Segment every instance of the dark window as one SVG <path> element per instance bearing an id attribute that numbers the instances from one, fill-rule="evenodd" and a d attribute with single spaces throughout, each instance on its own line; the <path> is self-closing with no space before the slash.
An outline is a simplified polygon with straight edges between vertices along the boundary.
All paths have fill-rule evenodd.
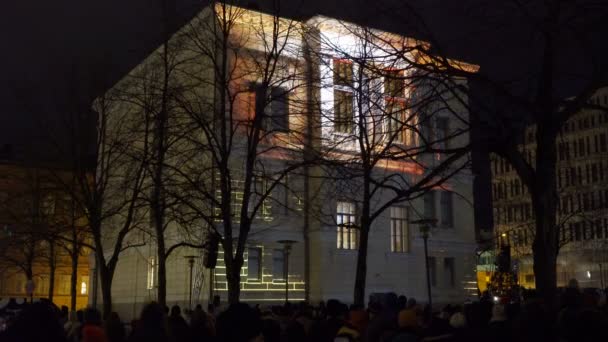
<path id="1" fill-rule="evenodd" d="M 393 97 L 404 97 L 404 89 L 405 89 L 404 85 L 403 72 L 398 70 L 387 70 L 384 79 L 384 92 L 386 96 Z"/>
<path id="2" fill-rule="evenodd" d="M 427 192 L 426 192 L 424 196 L 424 211 L 425 219 L 435 219 L 436 217 L 436 212 L 435 195 L 436 191 L 432 190 Z"/>
<path id="3" fill-rule="evenodd" d="M 428 265 L 430 278 L 431 286 L 435 287 L 437 285 L 437 281 L 436 262 L 436 258 L 434 257 L 428 257 Z"/>
<path id="4" fill-rule="evenodd" d="M 285 270 L 286 272 L 285 263 L 285 254 L 283 249 L 277 249 L 273 250 L 273 269 L 272 267 L 273 275 L 273 280 L 285 280 Z"/>
<path id="5" fill-rule="evenodd" d="M 272 87 L 270 97 L 271 95 L 270 109 L 269 120 L 270 130 L 279 131 L 288 131 L 289 127 L 289 101 L 288 92 L 286 89 L 279 87 Z"/>
<path id="6" fill-rule="evenodd" d="M 454 287 L 455 285 L 455 259 L 453 258 L 444 258 L 444 273 L 446 276 L 446 286 L 449 287 Z"/>
<path id="7" fill-rule="evenodd" d="M 592 182 L 597 182 L 598 178 L 598 169 L 597 164 L 592 164 L 591 173 L 592 177 L 591 177 Z"/>
<path id="8" fill-rule="evenodd" d="M 606 152 L 607 148 L 607 143 L 606 134 L 601 132 L 599 140 L 600 147 L 600 151 L 602 152 Z"/>
<path id="9" fill-rule="evenodd" d="M 575 239 L 576 241 L 580 241 L 581 239 L 581 228 L 580 223 L 576 223 L 574 224 L 575 234 Z"/>
<path id="10" fill-rule="evenodd" d="M 345 133 L 352 133 L 354 129 L 353 110 L 353 97 L 352 92 L 339 90 L 334 90 L 334 128 L 336 132 Z"/>
<path id="11" fill-rule="evenodd" d="M 436 119 L 436 124 L 438 147 L 440 149 L 445 149 L 449 148 L 448 140 L 449 134 L 449 122 L 448 118 L 444 117 L 440 117 Z"/>
<path id="12" fill-rule="evenodd" d="M 442 191 L 440 200 L 441 210 L 441 222 L 442 226 L 450 228 L 454 226 L 453 217 L 453 198 L 452 192 L 446 191 Z"/>
<path id="13" fill-rule="evenodd" d="M 248 261 L 247 268 L 248 266 L 247 279 L 250 280 L 254 280 L 258 281 L 261 280 L 261 248 L 248 248 Z"/>

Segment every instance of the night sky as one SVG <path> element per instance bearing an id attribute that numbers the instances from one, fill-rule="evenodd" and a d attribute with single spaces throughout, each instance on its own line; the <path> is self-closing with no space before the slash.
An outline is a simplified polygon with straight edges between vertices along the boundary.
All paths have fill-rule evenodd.
<path id="1" fill-rule="evenodd" d="M 96 84 L 92 88 L 82 79 L 82 70 L 104 74 L 109 87 L 159 45 L 161 34 L 160 0 L 56 0 L 52 1 L 4 0 L 0 8 L 0 40 L 2 47 L 0 58 L 0 148 L 9 144 L 16 155 L 29 155 L 33 158 L 54 158 L 48 145 L 48 135 L 61 136 L 62 118 L 75 98 L 98 96 L 105 88 Z M 529 92 L 530 78 L 537 70 L 539 40 L 528 19 L 506 1 L 486 0 L 419 0 L 415 1 L 393 0 L 308 0 L 281 1 L 281 15 L 296 18 L 304 18 L 320 14 L 424 39 L 431 37 L 439 43 L 438 47 L 449 55 L 481 66 L 481 72 L 493 79 L 504 81 L 522 93 Z M 597 3 L 604 7 L 601 1 L 573 1 L 569 23 L 574 29 L 561 36 L 557 64 L 565 72 L 558 77 L 559 89 L 555 90 L 560 96 L 569 94 L 591 70 L 587 61 L 591 55 L 608 62 L 605 40 L 608 25 L 606 8 L 583 9 L 579 3 Z M 477 226 L 489 227 L 491 219 L 488 166 L 485 162 L 485 168 L 477 168 L 477 183 L 475 187 Z M 197 0 L 174 0 L 177 16 L 183 23 L 208 2 Z M 240 1 L 241 5 L 253 5 L 263 10 L 270 8 L 271 1 Z M 488 156 L 478 148 L 474 153 L 478 160 Z"/>
<path id="2" fill-rule="evenodd" d="M 9 0 L 9 5 L 3 2 L 0 12 L 0 40 L 3 44 L 0 60 L 0 145 L 11 144 L 17 149 L 37 141 L 44 146 L 42 135 L 54 127 L 52 122 L 60 117 L 66 106 L 74 97 L 74 88 L 80 76 L 74 70 L 101 71 L 107 75 L 109 84 L 113 83 L 141 60 L 158 45 L 161 34 L 160 0 L 61 0 L 51 1 Z M 496 7 L 505 2 L 490 0 L 464 0 L 460 1 L 430 0 L 407 1 L 397 0 L 365 1 L 294 0 L 281 2 L 281 12 L 284 16 L 306 18 L 319 13 L 409 35 L 425 38 L 429 33 L 440 42 L 440 47 L 452 56 L 481 65 L 481 71 L 497 79 L 524 80 L 534 67 L 537 40 L 525 19 L 508 6 Z M 199 0 L 174 0 L 176 11 L 183 22 L 208 2 Z M 604 41 L 606 24 L 599 14 L 585 13 L 585 31 L 597 31 L 598 40 Z M 579 45 L 565 50 L 560 62 L 576 64 L 577 58 L 582 58 Z M 245 5 L 256 3 L 263 11 L 272 1 L 241 1 Z M 574 71 L 561 81 L 565 85 L 577 84 Z M 100 93 L 104 89 L 95 89 L 87 93 Z M 409 11 L 406 7 L 414 10 L 419 19 Z M 79 84 L 75 88 L 88 88 Z"/>

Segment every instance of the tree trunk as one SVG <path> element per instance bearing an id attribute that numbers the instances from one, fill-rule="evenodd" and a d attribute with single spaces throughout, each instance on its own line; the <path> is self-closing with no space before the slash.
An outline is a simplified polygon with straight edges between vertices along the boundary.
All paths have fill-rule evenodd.
<path id="1" fill-rule="evenodd" d="M 161 239 L 157 239 L 158 269 L 157 300 L 158 304 L 165 308 L 166 304 L 166 260 L 164 238 L 159 238 Z"/>
<path id="2" fill-rule="evenodd" d="M 360 226 L 359 243 L 357 257 L 357 264 L 354 291 L 354 304 L 360 306 L 364 307 L 365 303 L 366 275 L 367 277 L 367 261 L 368 245 L 369 231 L 371 227 L 370 214 L 370 199 L 371 201 L 370 187 L 371 171 L 367 168 L 364 172 L 363 187 L 363 197 L 360 220 Z"/>
<path id="3" fill-rule="evenodd" d="M 53 301 L 54 293 L 54 287 L 56 268 L 55 251 L 55 247 L 54 242 L 50 241 L 49 246 L 49 287 L 48 298 L 51 303 Z"/>
<path id="4" fill-rule="evenodd" d="M 556 302 L 557 285 L 556 264 L 558 252 L 558 246 L 559 228 L 556 222 L 557 208 L 556 163 L 556 152 L 555 145 L 557 132 L 546 125 L 538 125 L 537 143 L 536 174 L 534 188 L 532 192 L 532 199 L 535 212 L 536 234 L 533 242 L 534 268 L 536 287 L 549 309 L 553 309 Z"/>
<path id="5" fill-rule="evenodd" d="M 366 274 L 367 276 L 367 257 L 368 245 L 369 227 L 367 227 L 362 224 L 360 231 L 360 238 L 358 249 L 354 293 L 354 304 L 360 306 L 364 306 L 365 304 Z"/>
<path id="6" fill-rule="evenodd" d="M 228 286 L 228 303 L 233 304 L 238 303 L 240 298 L 240 274 L 243 263 L 243 258 L 237 256 L 233 258 L 231 253 L 224 252 L 224 259 L 226 266 L 226 274 Z"/>
<path id="7" fill-rule="evenodd" d="M 112 311 L 112 295 L 111 291 L 113 275 L 113 270 L 109 269 L 105 264 L 98 261 L 97 266 L 99 274 L 99 281 L 101 286 L 103 309 L 103 317 L 107 319 Z"/>
<path id="8" fill-rule="evenodd" d="M 77 288 L 78 282 L 77 275 L 78 277 L 78 258 L 79 254 L 77 250 L 77 247 L 73 247 L 71 254 L 70 252 L 71 262 L 71 268 L 70 291 L 70 311 L 76 311 Z M 76 241 L 72 243 L 76 246 Z"/>

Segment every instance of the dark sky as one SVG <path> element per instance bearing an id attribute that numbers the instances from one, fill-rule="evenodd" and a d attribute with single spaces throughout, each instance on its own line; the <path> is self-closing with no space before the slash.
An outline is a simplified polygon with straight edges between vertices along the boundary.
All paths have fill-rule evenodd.
<path id="1" fill-rule="evenodd" d="M 160 19 L 160 0 L 56 0 L 52 1 L 4 0 L 0 8 L 0 40 L 3 44 L 0 56 L 0 146 L 6 144 L 22 146 L 39 138 L 41 132 L 49 128 L 48 120 L 61 117 L 62 108 L 74 97 L 74 89 L 68 90 L 68 84 L 75 84 L 75 70 L 95 69 L 102 63 L 111 80 L 116 80 L 158 45 L 161 30 Z M 304 17 L 320 14 L 362 23 L 393 31 L 425 36 L 430 32 L 441 42 L 441 46 L 452 55 L 481 65 L 483 71 L 497 78 L 516 78 L 529 72 L 531 63 L 531 52 L 535 51 L 535 39 L 523 17 L 516 15 L 505 15 L 510 9 L 495 7 L 504 1 L 486 0 L 421 0 L 415 1 L 393 0 L 368 1 L 360 0 L 294 0 L 281 2 L 282 10 L 287 16 Z M 188 17 L 204 6 L 205 0 L 175 0 L 177 11 L 182 17 Z M 579 55 L 578 49 L 572 49 L 567 61 Z M 273 1 L 258 1 L 262 9 Z M 422 21 L 427 25 L 427 29 L 420 29 Z M 422 20 L 412 15 L 411 8 Z"/>

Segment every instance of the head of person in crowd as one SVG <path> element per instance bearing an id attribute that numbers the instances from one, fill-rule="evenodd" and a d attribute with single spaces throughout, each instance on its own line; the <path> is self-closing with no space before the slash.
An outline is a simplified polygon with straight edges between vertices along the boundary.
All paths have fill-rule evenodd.
<path id="1" fill-rule="evenodd" d="M 19 313 L 7 330 L 0 334 L 0 341 L 7 342 L 36 342 L 40 341 L 57 342 L 63 342 L 67 341 L 65 333 L 59 317 L 59 313 L 53 305 L 48 303 L 40 302 L 29 305 Z"/>
<path id="2" fill-rule="evenodd" d="M 263 339 L 260 319 L 256 312 L 248 305 L 244 303 L 236 303 L 229 306 L 227 310 L 223 312 L 218 316 L 216 326 L 218 337 L 220 341 L 231 342 L 243 342 L 258 341 Z"/>

